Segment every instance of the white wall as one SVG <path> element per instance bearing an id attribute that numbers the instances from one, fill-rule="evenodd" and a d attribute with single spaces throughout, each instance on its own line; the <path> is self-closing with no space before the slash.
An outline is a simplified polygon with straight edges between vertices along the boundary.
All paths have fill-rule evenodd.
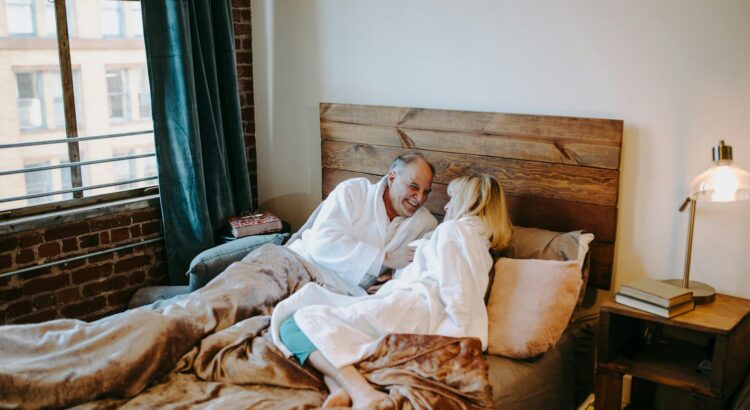
<path id="1" fill-rule="evenodd" d="M 299 226 L 320 199 L 320 155 L 318 102 L 330 102 L 610 118 L 625 120 L 615 270 L 617 284 L 643 275 L 656 278 L 681 277 L 688 215 L 676 212 L 687 193 L 687 183 L 710 163 L 710 149 L 721 137 L 734 147 L 736 165 L 750 170 L 750 2 L 743 0 L 524 1 L 306 0 L 252 0 L 259 190 L 260 204 Z M 750 201 L 739 203 L 698 206 L 691 277 L 711 283 L 722 292 L 750 298 Z"/>

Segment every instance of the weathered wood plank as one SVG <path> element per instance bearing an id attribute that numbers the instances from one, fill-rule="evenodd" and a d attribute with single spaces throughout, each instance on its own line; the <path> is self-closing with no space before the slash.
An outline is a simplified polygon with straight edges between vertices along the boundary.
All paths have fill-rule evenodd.
<path id="1" fill-rule="evenodd" d="M 619 181 L 619 172 L 615 170 L 516 160 L 464 154 L 422 151 L 425 156 L 436 168 L 435 182 L 445 184 L 456 177 L 477 172 L 485 172 L 494 175 L 500 180 L 508 194 L 540 197 L 600 205 L 616 206 Z M 392 159 L 409 149 L 342 142 L 322 141 L 322 167 L 373 174 L 385 174 Z"/>
<path id="2" fill-rule="evenodd" d="M 506 194 L 511 219 L 515 225 L 540 228 L 563 232 L 578 230 L 584 230 L 595 234 L 597 240 L 604 242 L 615 242 L 617 207 L 586 204 L 554 199 L 523 196 L 517 196 Z M 327 196 L 339 182 L 350 178 L 359 177 L 367 178 L 373 183 L 378 181 L 382 176 L 324 168 L 322 178 L 323 195 Z M 444 215 L 443 207 L 448 200 L 447 184 L 433 183 L 432 191 L 425 206 L 430 212 L 436 215 Z"/>
<path id="3" fill-rule="evenodd" d="M 607 290 L 611 290 L 611 280 L 614 256 L 614 243 L 606 243 L 595 240 L 591 243 L 589 248 L 590 260 L 590 271 L 587 286 L 594 287 L 600 289 Z"/>
<path id="4" fill-rule="evenodd" d="M 618 169 L 622 131 L 622 121 L 618 120 L 494 113 L 335 104 L 322 103 L 321 108 L 321 138 L 331 140 L 458 153 L 488 155 L 505 158 L 580 165 L 612 169 Z"/>

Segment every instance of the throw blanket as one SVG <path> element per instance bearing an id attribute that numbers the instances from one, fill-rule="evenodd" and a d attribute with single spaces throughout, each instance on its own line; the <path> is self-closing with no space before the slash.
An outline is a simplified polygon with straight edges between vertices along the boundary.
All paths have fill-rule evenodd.
<path id="1" fill-rule="evenodd" d="M 129 311 L 90 323 L 74 320 L 59 320 L 38 324 L 0 327 L 0 408 L 14 407 L 31 408 L 60 407 L 81 404 L 80 408 L 154 408 L 166 406 L 177 408 L 201 407 L 210 408 L 307 408 L 320 406 L 325 397 L 325 386 L 317 372 L 283 356 L 273 345 L 266 332 L 272 307 L 311 280 L 333 291 L 340 291 L 334 281 L 322 276 L 290 250 L 268 244 L 234 264 L 205 287 L 189 295 Z M 385 388 L 400 408 L 492 408 L 492 402 L 487 370 L 478 340 L 414 335 L 391 335 L 383 339 L 375 354 L 357 365 L 369 381 Z"/>

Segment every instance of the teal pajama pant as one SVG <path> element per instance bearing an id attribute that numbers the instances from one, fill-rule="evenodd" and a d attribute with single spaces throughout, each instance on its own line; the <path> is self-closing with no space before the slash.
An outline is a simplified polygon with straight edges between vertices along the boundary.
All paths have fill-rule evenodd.
<path id="1" fill-rule="evenodd" d="M 280 338 L 282 342 L 287 348 L 299 361 L 303 365 L 311 353 L 317 349 L 310 340 L 298 326 L 292 314 L 280 325 Z"/>

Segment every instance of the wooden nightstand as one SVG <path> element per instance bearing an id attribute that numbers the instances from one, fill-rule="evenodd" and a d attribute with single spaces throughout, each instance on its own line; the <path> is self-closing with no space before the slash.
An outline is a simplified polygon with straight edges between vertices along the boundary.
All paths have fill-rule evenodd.
<path id="1" fill-rule="evenodd" d="M 694 311 L 669 319 L 664 318 L 609 301 L 602 305 L 599 326 L 595 395 L 595 406 L 596 410 L 620 409 L 623 374 L 633 375 L 633 388 L 630 402 L 636 407 L 652 407 L 654 384 L 668 385 L 690 392 L 695 408 L 721 408 L 739 385 L 750 366 L 750 300 L 717 294 L 714 303 L 697 306 Z"/>

